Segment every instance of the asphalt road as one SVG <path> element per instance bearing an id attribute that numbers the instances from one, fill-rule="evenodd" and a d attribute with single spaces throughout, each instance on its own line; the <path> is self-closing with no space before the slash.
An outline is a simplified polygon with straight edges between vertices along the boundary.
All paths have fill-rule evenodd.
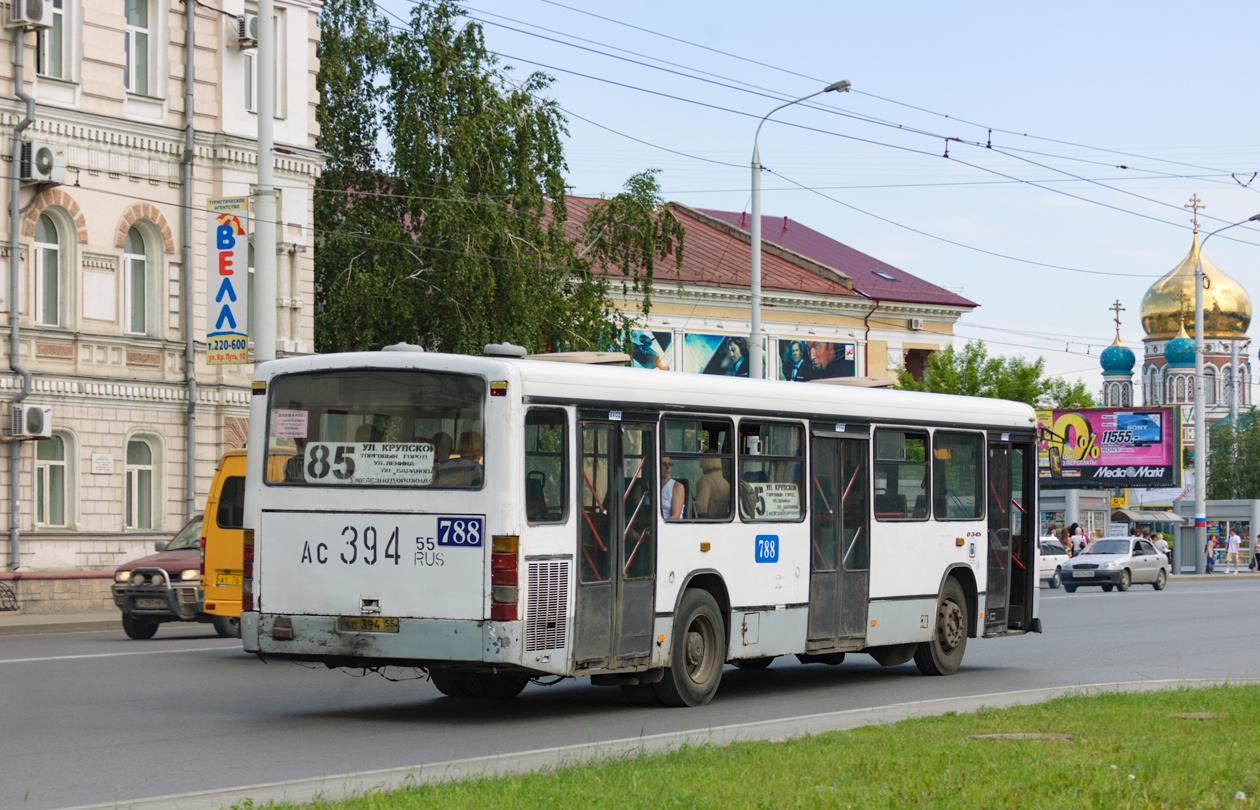
<path id="1" fill-rule="evenodd" d="M 385 768 L 930 699 L 1044 687 L 1169 678 L 1236 678 L 1260 676 L 1260 583 L 1222 579 L 1171 584 L 1163 593 L 1142 585 L 1127 593 L 1042 591 L 1043 634 L 1008 639 L 970 640 L 962 670 L 950 678 L 922 677 L 913 664 L 881 669 L 866 655 L 854 655 L 842 666 L 805 665 L 783 658 L 762 673 L 728 669 L 714 703 L 695 709 L 646 709 L 629 706 L 617 688 L 592 687 L 586 678 L 550 687 L 530 686 L 515 702 L 491 705 L 445 698 L 423 679 L 399 682 L 282 662 L 263 663 L 203 627 L 164 627 L 153 641 L 130 641 L 121 632 L 0 637 L 0 807 L 37 810 Z M 394 677 L 413 677 L 409 670 L 390 671 Z"/>

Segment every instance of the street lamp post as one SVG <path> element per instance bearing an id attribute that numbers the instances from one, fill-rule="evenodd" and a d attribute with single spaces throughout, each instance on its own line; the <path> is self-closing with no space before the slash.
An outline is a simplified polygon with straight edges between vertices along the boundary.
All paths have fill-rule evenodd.
<path id="1" fill-rule="evenodd" d="M 749 346 L 750 378 L 760 378 L 764 376 L 764 360 L 761 339 L 761 256 L 760 175 L 762 168 L 759 157 L 758 140 L 761 127 L 775 112 L 831 91 L 846 92 L 852 87 L 849 81 L 841 80 L 813 93 L 778 106 L 761 119 L 755 134 L 751 167 L 752 173 L 751 272 L 751 324 Z"/>
<path id="2" fill-rule="evenodd" d="M 1206 515 L 1206 460 L 1208 445 L 1208 437 L 1206 433 L 1204 355 L 1204 282 L 1202 263 L 1203 248 L 1211 237 L 1225 230 L 1254 221 L 1260 221 L 1260 213 L 1245 220 L 1227 225 L 1208 234 L 1199 245 L 1195 274 L 1195 316 L 1194 327 L 1195 349 L 1194 426 L 1195 512 L 1194 516 L 1195 534 L 1195 571 L 1202 575 L 1206 570 L 1206 550 L 1207 538 Z"/>

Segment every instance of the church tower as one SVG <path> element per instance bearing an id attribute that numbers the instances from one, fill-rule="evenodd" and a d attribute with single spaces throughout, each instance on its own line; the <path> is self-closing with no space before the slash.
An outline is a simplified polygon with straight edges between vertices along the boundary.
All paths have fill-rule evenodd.
<path id="1" fill-rule="evenodd" d="M 1100 360 L 1103 372 L 1103 389 L 1102 405 L 1108 407 L 1131 407 L 1137 404 L 1133 395 L 1132 374 L 1136 359 L 1133 351 L 1122 343 L 1119 332 L 1120 323 L 1119 313 L 1124 310 L 1118 299 L 1111 308 L 1115 314 L 1116 334 L 1114 342 L 1102 352 Z"/>
<path id="2" fill-rule="evenodd" d="M 1192 313 L 1194 304 L 1196 263 L 1201 259 L 1196 210 L 1204 207 L 1195 196 L 1187 207 L 1194 209 L 1194 233 L 1190 252 L 1177 266 L 1148 289 L 1141 303 L 1141 320 L 1145 333 L 1145 354 L 1142 374 L 1143 404 L 1147 406 L 1192 405 L 1194 398 L 1194 349 Z M 1233 395 L 1231 356 L 1238 358 L 1237 390 L 1239 409 L 1251 407 L 1250 343 L 1247 333 L 1252 313 L 1250 297 L 1240 284 L 1203 257 L 1202 268 L 1205 277 L 1204 302 L 1204 373 L 1206 417 L 1209 426 L 1230 414 L 1230 399 Z"/>

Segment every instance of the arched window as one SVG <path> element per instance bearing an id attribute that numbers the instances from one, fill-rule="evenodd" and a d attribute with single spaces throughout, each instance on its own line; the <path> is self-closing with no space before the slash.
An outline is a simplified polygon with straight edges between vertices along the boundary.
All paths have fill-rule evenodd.
<path id="1" fill-rule="evenodd" d="M 1204 396 L 1206 405 L 1215 405 L 1218 400 L 1217 382 L 1215 371 L 1211 366 L 1204 369 Z"/>
<path id="2" fill-rule="evenodd" d="M 143 334 L 147 331 L 147 323 L 146 314 L 148 297 L 147 293 L 148 263 L 143 235 L 138 228 L 133 226 L 128 232 L 124 254 L 125 322 L 127 332 Z"/>
<path id="3" fill-rule="evenodd" d="M 147 442 L 141 439 L 132 439 L 127 444 L 127 460 L 125 472 L 125 506 L 124 511 L 125 529 L 153 529 L 153 451 Z"/>
<path id="4" fill-rule="evenodd" d="M 44 214 L 37 220 L 34 249 L 35 301 L 35 310 L 37 322 L 48 325 L 61 325 L 61 292 L 60 275 L 61 253 L 56 225 L 48 215 Z"/>
<path id="5" fill-rule="evenodd" d="M 66 462 L 65 443 L 58 435 L 36 442 L 35 503 L 35 524 L 41 526 L 58 527 L 66 525 Z"/>

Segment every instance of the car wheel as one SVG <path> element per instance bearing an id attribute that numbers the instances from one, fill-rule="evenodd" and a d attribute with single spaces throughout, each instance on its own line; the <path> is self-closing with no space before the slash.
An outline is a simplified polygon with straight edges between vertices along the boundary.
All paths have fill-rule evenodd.
<path id="1" fill-rule="evenodd" d="M 1058 589 L 1062 583 L 1061 574 L 1061 568 L 1056 568 L 1054 573 L 1049 582 L 1049 587 L 1052 589 Z"/>
<path id="2" fill-rule="evenodd" d="M 212 622 L 215 630 L 219 637 L 224 638 L 240 638 L 240 621 L 238 617 L 214 616 Z"/>
<path id="3" fill-rule="evenodd" d="M 1127 569 L 1122 572 L 1117 588 L 1120 592 L 1129 591 L 1131 584 L 1131 572 Z"/>
<path id="4" fill-rule="evenodd" d="M 967 603 L 962 587 L 955 578 L 947 578 L 939 598 L 935 629 L 932 639 L 919 644 L 914 653 L 914 660 L 921 673 L 928 675 L 951 675 L 959 668 L 965 651 L 968 631 Z"/>
<path id="5" fill-rule="evenodd" d="M 1109 592 L 1113 590 L 1113 583 L 1101 584 L 1101 589 L 1105 592 Z"/>
<path id="6" fill-rule="evenodd" d="M 1155 581 L 1153 584 L 1153 588 L 1158 591 L 1165 589 L 1167 582 L 1167 573 L 1161 568 L 1158 573 Z"/>
<path id="7" fill-rule="evenodd" d="M 1078 587 L 1076 585 L 1064 584 L 1064 590 L 1068 593 L 1074 593 Z"/>
<path id="8" fill-rule="evenodd" d="M 122 623 L 124 631 L 129 638 L 136 640 L 145 640 L 153 638 L 157 631 L 159 623 L 135 618 L 123 613 L 122 618 Z"/>
<path id="9" fill-rule="evenodd" d="M 700 589 L 689 589 L 684 595 L 676 616 L 671 651 L 671 666 L 667 668 L 663 679 L 654 685 L 657 695 L 665 705 L 678 707 L 704 705 L 711 701 L 719 686 L 725 659 L 725 632 L 723 620 L 717 603 L 708 592 Z"/>

